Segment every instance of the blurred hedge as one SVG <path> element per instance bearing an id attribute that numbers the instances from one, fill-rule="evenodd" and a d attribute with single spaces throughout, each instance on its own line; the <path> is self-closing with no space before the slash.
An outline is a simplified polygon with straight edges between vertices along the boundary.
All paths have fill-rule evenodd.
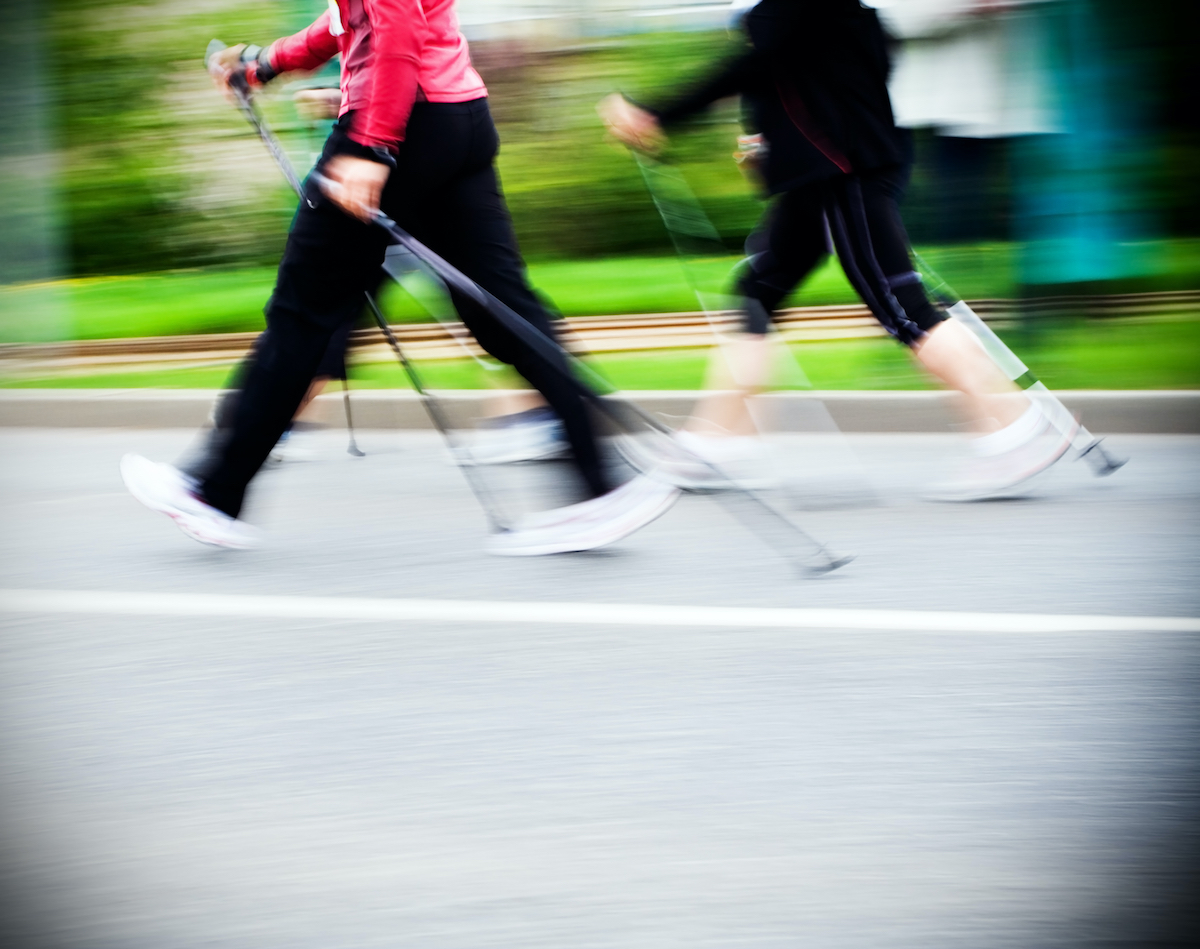
<path id="1" fill-rule="evenodd" d="M 47 68 L 61 172 L 58 191 L 69 272 L 76 274 L 124 273 L 197 266 L 270 264 L 278 258 L 294 203 L 267 155 L 238 114 L 215 93 L 199 62 L 208 39 L 265 41 L 295 29 L 308 1 L 159 0 L 138 4 L 101 0 L 55 0 L 38 9 L 46 24 Z M 641 36 L 576 42 L 495 41 L 472 44 L 473 54 L 490 90 L 503 142 L 499 166 L 523 248 L 533 258 L 566 258 L 669 251 L 666 237 L 628 154 L 605 139 L 593 107 L 601 97 L 619 87 L 633 94 L 677 84 L 719 55 L 731 40 L 724 32 Z M 728 158 L 738 129 L 736 109 L 727 104 L 675 139 L 675 153 L 731 248 L 736 248 L 762 209 Z M 1174 233 L 1188 233 L 1198 225 L 1195 213 L 1180 196 L 1194 197 L 1200 146 L 1193 129 L 1194 92 L 1169 116 L 1148 169 L 1153 208 Z M 1143 28 L 1135 48 L 1152 80 L 1149 94 L 1195 66 L 1164 39 L 1175 0 L 1149 0 L 1139 8 Z M 915 240 L 943 240 L 934 165 L 919 161 L 905 215 Z M 294 153 L 305 159 L 320 142 L 297 118 L 284 91 L 263 103 Z M 973 240 L 1008 237 L 1005 169 L 999 166 L 989 180 L 989 220 Z M 929 141 L 918 140 L 918 156 Z"/>
<path id="2" fill-rule="evenodd" d="M 194 98 L 208 85 L 201 66 L 204 46 L 218 28 L 230 35 L 272 35 L 277 32 L 277 5 L 269 3 L 232 4 L 216 18 L 210 13 L 194 13 L 187 2 L 160 2 L 140 5 L 99 0 L 55 0 L 41 11 L 46 20 L 47 72 L 55 115 L 54 134 L 61 155 L 58 197 L 66 233 L 66 257 L 74 274 L 116 273 L 180 267 L 229 259 L 221 245 L 224 228 L 215 227 L 198 194 L 205 176 L 196 174 L 196 147 L 213 128 Z M 287 220 L 276 197 L 270 213 L 252 213 L 245 244 L 268 240 L 273 253 L 279 245 L 277 234 Z M 216 105 L 221 100 L 207 87 Z"/>
<path id="3" fill-rule="evenodd" d="M 62 156 L 59 192 L 68 244 L 65 255 L 73 274 L 124 273 L 202 265 L 268 263 L 277 259 L 294 204 L 272 163 L 239 115 L 210 86 L 199 61 L 210 37 L 265 42 L 295 27 L 294 11 L 279 3 L 206 4 L 199 13 L 183 0 L 134 5 L 103 0 L 58 0 L 46 11 L 57 144 Z M 720 33 L 642 37 L 555 48 L 518 41 L 473 44 L 473 53 L 489 87 L 502 138 L 501 175 L 525 252 L 537 257 L 571 257 L 669 250 L 665 235 L 628 154 L 606 140 L 595 112 L 596 101 L 616 88 L 651 89 L 704 66 L 730 39 Z M 761 210 L 729 161 L 737 114 L 728 108 L 683 142 L 684 158 L 692 157 L 715 219 L 736 246 Z M 286 89 L 265 98 L 264 107 L 301 164 L 319 148 L 319 137 L 297 120 Z"/>

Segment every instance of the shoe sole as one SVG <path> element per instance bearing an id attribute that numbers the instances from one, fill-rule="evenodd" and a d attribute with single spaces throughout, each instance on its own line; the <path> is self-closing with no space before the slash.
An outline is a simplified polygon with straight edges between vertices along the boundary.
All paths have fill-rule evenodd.
<path id="1" fill-rule="evenodd" d="M 1053 453 L 1026 471 L 1014 478 L 1007 479 L 1003 484 L 997 484 L 982 490 L 957 493 L 949 492 L 926 495 L 929 500 L 951 503 L 967 503 L 997 499 L 1008 496 L 1010 492 L 1052 467 L 1067 454 L 1080 428 L 1080 424 L 1077 419 L 1070 432 L 1062 433 Z"/>
<path id="2" fill-rule="evenodd" d="M 655 459 L 651 452 L 635 447 L 618 438 L 615 443 L 618 454 L 633 469 L 646 477 L 690 493 L 707 493 L 740 490 L 767 490 L 777 485 L 778 478 L 755 475 L 745 478 L 729 476 L 725 469 L 729 466 L 743 463 L 746 459 L 710 460 L 683 445 L 675 445 L 686 457 L 669 459 Z M 680 470 L 687 465 L 696 475 Z"/>
<path id="3" fill-rule="evenodd" d="M 164 512 L 186 536 L 198 542 L 209 546 L 223 549 L 246 550 L 253 549 L 259 545 L 253 541 L 239 542 L 207 536 L 202 532 L 191 525 L 186 518 L 168 512 Z"/>
<path id="4" fill-rule="evenodd" d="M 520 547 L 489 546 L 488 552 L 498 556 L 540 556 L 564 553 L 582 552 L 599 548 L 620 541 L 656 520 L 671 508 L 680 495 L 680 490 L 674 489 L 646 506 L 649 510 L 635 509 L 639 514 L 635 519 L 630 512 L 630 523 L 606 533 L 599 539 L 587 542 L 575 541 L 562 541 L 538 544 L 532 544 Z"/>
<path id="5" fill-rule="evenodd" d="M 554 447 L 541 453 L 517 452 L 492 458 L 479 459 L 469 454 L 469 448 L 463 450 L 459 458 L 459 464 L 474 467 L 527 463 L 531 463 L 569 458 L 571 454 L 569 449 Z"/>
<path id="6" fill-rule="evenodd" d="M 140 488 L 133 469 L 143 462 L 147 465 L 154 464 L 146 459 L 133 455 L 127 455 L 122 458 L 120 465 L 120 473 L 126 488 L 135 499 L 151 510 L 169 517 L 185 536 L 205 545 L 227 549 L 248 550 L 257 546 L 257 541 L 247 541 L 241 542 L 215 538 L 196 527 L 189 516 L 178 511 L 167 502 L 157 499 Z"/>
<path id="7" fill-rule="evenodd" d="M 646 476 L 674 485 L 686 492 L 700 494 L 742 490 L 747 491 L 765 491 L 778 487 L 779 479 L 759 477 L 740 479 L 732 478 L 707 482 L 697 479 L 674 478 L 658 473 L 651 473 Z"/>

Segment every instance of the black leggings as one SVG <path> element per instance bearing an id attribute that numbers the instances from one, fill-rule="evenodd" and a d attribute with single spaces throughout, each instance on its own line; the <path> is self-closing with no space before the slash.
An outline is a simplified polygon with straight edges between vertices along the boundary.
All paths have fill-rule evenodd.
<path id="1" fill-rule="evenodd" d="M 829 252 L 830 237 L 849 282 L 888 332 L 909 347 L 917 343 L 929 329 L 945 318 L 945 314 L 930 303 L 911 264 L 907 237 L 897 206 L 907 174 L 900 168 L 859 175 L 844 175 L 785 193 L 778 199 L 763 227 L 748 243 L 751 254 L 748 268 L 738 282 L 738 291 L 745 301 L 747 332 L 766 333 L 771 315 L 798 284 L 808 276 Z"/>
<path id="2" fill-rule="evenodd" d="M 227 387 L 218 397 L 213 409 L 213 427 L 207 434 L 199 448 L 195 449 L 178 464 L 179 468 L 197 481 L 203 481 L 219 464 L 224 446 L 232 433 L 242 389 L 261 348 L 267 344 L 270 335 L 265 332 L 258 337 L 253 348 L 232 373 Z M 347 381 L 346 353 L 354 323 L 347 323 L 334 331 L 314 375 L 314 383 L 319 377 Z"/>
<path id="3" fill-rule="evenodd" d="M 309 188 L 317 208 L 302 203 L 293 224 L 266 315 L 268 330 L 246 377 L 229 438 L 213 471 L 201 482 L 200 494 L 208 503 L 235 517 L 240 512 L 246 487 L 266 459 L 303 398 L 334 332 L 361 314 L 364 291 L 377 288 L 388 239 L 383 231 L 347 215 Z M 400 225 L 553 339 L 550 317 L 530 287 L 494 167 L 498 139 L 485 98 L 465 103 L 416 103 L 398 159 L 381 198 L 382 209 Z M 593 495 L 609 490 L 586 400 L 569 378 L 565 357 L 552 361 L 535 353 L 477 304 L 452 290 L 451 297 L 461 318 L 487 353 L 511 365 L 540 392 L 561 417 L 580 473 Z M 323 162 L 344 146 L 346 121 L 336 126 L 325 147 Z"/>

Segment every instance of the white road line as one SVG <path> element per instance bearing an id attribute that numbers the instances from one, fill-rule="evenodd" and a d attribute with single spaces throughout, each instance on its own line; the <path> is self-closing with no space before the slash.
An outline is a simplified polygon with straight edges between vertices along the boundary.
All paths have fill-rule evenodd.
<path id="1" fill-rule="evenodd" d="M 0 590 L 0 613 L 84 614 L 235 617 L 265 619 L 323 619 L 347 621 L 545 624 L 620 625 L 624 626 L 876 630 L 930 632 L 1035 633 L 1084 632 L 1200 632 L 1200 618 L 880 610 L 686 606 L 557 602 L 472 601 L 260 595 L 33 590 Z"/>

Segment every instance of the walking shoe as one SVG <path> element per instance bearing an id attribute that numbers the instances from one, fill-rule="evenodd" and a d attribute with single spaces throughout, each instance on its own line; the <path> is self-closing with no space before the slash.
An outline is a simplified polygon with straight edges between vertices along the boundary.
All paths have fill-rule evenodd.
<path id="1" fill-rule="evenodd" d="M 980 501 L 1008 496 L 1019 486 L 1048 469 L 1063 457 L 1069 449 L 1078 430 L 1078 422 L 1067 432 L 1061 432 L 1042 416 L 1033 435 L 1009 450 L 990 455 L 981 454 L 969 460 L 955 476 L 933 488 L 926 496 L 931 500 L 954 502 Z"/>
<path id="2" fill-rule="evenodd" d="M 618 541 L 653 521 L 671 507 L 681 492 L 677 487 L 637 475 L 617 489 L 588 501 L 531 515 L 518 522 L 513 529 L 491 536 L 487 551 L 501 556 L 534 556 L 590 550 Z"/>
<path id="3" fill-rule="evenodd" d="M 711 436 L 680 429 L 668 438 L 656 433 L 649 432 L 639 436 L 623 435 L 616 440 L 617 449 L 630 466 L 657 479 L 687 490 L 719 490 L 733 488 L 761 488 L 769 485 L 772 479 L 767 475 L 768 455 L 762 440 L 748 436 Z"/>
<path id="4" fill-rule="evenodd" d="M 292 434 L 292 429 L 290 427 L 283 432 L 268 456 L 267 461 L 272 464 L 282 464 L 286 459 L 286 450 Z"/>
<path id="5" fill-rule="evenodd" d="M 561 420 L 549 407 L 538 407 L 524 411 L 487 420 L 484 428 L 474 433 L 463 455 L 463 463 L 476 465 L 509 464 L 555 459 L 569 455 L 570 449 Z"/>
<path id="6" fill-rule="evenodd" d="M 261 542 L 261 532 L 244 522 L 228 515 L 202 501 L 195 493 L 196 481 L 172 466 L 164 463 L 155 463 L 135 454 L 127 454 L 121 459 L 120 468 L 123 481 L 134 498 L 152 510 L 168 515 L 185 534 L 202 543 L 226 548 L 247 549 Z"/>
<path id="7" fill-rule="evenodd" d="M 297 435 L 297 430 L 289 427 L 281 436 L 268 457 L 268 463 L 279 464 L 320 460 L 321 455 L 318 449 L 312 442 L 311 433 Z"/>

